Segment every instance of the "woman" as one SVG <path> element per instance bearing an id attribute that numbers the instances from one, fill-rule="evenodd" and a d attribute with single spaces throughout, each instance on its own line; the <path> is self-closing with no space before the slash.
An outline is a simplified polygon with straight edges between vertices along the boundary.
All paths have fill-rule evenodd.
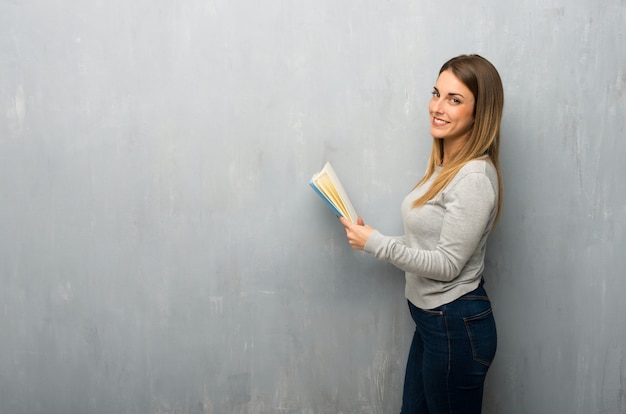
<path id="1" fill-rule="evenodd" d="M 496 351 L 496 329 L 489 299 L 484 289 L 482 277 L 487 238 L 500 213 L 502 184 L 498 158 L 500 125 L 504 100 L 501 80 L 495 66 L 478 55 L 462 55 L 449 60 L 442 67 L 433 90 L 430 105 L 430 132 L 434 140 L 426 174 L 400 205 L 405 234 L 398 237 L 385 236 L 359 219 L 357 225 L 341 217 L 350 245 L 357 250 L 363 250 L 404 270 L 406 274 L 405 294 L 416 327 L 407 363 L 401 413 L 468 414 L 481 412 L 484 379 Z"/>

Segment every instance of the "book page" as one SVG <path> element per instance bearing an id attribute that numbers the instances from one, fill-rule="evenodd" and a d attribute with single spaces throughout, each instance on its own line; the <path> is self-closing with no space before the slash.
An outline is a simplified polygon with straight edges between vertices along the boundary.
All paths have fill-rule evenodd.
<path id="1" fill-rule="evenodd" d="M 342 184 L 330 163 L 328 161 L 322 170 L 318 173 L 314 175 L 310 182 L 311 186 L 315 188 L 320 195 L 324 197 L 334 210 L 356 224 L 358 216 L 351 202 L 348 197 Z"/>
<path id="2" fill-rule="evenodd" d="M 315 181 L 316 184 L 328 198 L 337 208 L 341 212 L 343 216 L 349 218 L 349 214 L 343 201 L 332 181 L 328 175 L 328 174 L 324 172 Z"/>

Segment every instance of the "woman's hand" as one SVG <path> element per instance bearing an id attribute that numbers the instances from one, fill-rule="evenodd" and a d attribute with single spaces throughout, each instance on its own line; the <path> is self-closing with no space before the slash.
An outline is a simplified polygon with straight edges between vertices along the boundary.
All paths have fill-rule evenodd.
<path id="1" fill-rule="evenodd" d="M 368 239 L 370 235 L 374 230 L 371 226 L 365 225 L 363 219 L 359 216 L 357 220 L 357 224 L 352 223 L 351 221 L 343 217 L 339 217 L 340 222 L 343 224 L 349 244 L 355 250 L 363 250 Z"/>

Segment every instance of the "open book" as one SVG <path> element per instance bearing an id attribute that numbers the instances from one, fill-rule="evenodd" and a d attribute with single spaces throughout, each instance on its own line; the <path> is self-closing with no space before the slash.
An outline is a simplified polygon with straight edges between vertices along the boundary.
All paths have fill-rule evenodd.
<path id="1" fill-rule="evenodd" d="M 357 214 L 331 164 L 327 161 L 322 170 L 314 175 L 309 183 L 314 190 L 327 202 L 337 215 L 342 216 L 355 223 L 357 222 Z"/>

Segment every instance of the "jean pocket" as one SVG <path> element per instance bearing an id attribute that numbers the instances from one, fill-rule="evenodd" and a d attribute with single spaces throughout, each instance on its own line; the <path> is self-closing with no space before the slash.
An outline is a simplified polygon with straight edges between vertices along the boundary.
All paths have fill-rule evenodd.
<path id="1" fill-rule="evenodd" d="M 431 309 L 425 309 L 417 308 L 417 310 L 421 313 L 425 315 L 434 316 L 442 316 L 444 313 L 444 311 L 439 308 Z"/>
<path id="2" fill-rule="evenodd" d="M 464 322 L 468 333 L 474 360 L 485 366 L 489 367 L 495 356 L 497 345 L 497 333 L 491 307 L 485 311 L 481 313 L 471 317 L 464 318 Z"/>

